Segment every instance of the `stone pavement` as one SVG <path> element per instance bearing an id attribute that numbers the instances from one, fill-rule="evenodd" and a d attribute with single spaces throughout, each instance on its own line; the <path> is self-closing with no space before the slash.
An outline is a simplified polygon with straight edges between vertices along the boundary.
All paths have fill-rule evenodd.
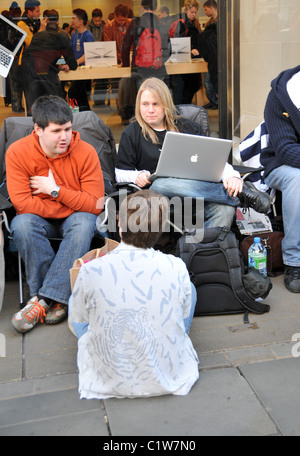
<path id="1" fill-rule="evenodd" d="M 132 399 L 80 400 L 77 390 L 76 339 L 69 330 L 66 322 L 54 326 L 40 325 L 24 336 L 16 333 L 11 326 L 11 317 L 18 309 L 18 287 L 16 282 L 6 283 L 4 306 L 0 316 L 0 436 L 38 435 L 59 436 L 98 436 L 103 438 L 149 436 L 183 438 L 197 436 L 285 436 L 300 435 L 300 358 L 295 357 L 300 351 L 296 342 L 292 342 L 293 335 L 300 336 L 300 296 L 286 291 L 283 284 L 283 277 L 272 279 L 273 289 L 265 302 L 271 305 L 270 314 L 258 315 L 250 314 L 250 326 L 243 325 L 242 315 L 194 318 L 190 335 L 200 359 L 200 379 L 186 397 L 166 396 Z M 152 443 L 161 441 L 156 438 Z"/>

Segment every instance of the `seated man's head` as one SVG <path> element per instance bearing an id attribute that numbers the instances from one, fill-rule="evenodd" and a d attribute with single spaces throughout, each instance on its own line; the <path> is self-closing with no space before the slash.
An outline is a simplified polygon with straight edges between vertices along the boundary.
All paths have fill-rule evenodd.
<path id="1" fill-rule="evenodd" d="M 144 249 L 151 248 L 155 245 L 165 228 L 168 214 L 168 204 L 166 198 L 159 194 L 150 190 L 142 190 L 128 196 L 121 204 L 119 214 L 119 221 L 120 235 L 123 242 Z"/>
<path id="2" fill-rule="evenodd" d="M 73 113 L 65 100 L 57 96 L 48 95 L 50 96 L 41 96 L 32 104 L 32 116 L 35 131 L 39 138 L 39 142 L 45 154 L 53 158 L 66 151 L 71 141 L 72 135 L 72 129 Z"/>

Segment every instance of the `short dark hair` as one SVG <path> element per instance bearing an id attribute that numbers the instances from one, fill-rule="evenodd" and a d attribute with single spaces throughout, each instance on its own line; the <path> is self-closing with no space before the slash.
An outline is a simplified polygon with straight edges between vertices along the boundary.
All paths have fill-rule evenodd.
<path id="1" fill-rule="evenodd" d="M 115 8 L 114 11 L 115 16 L 120 16 L 127 17 L 129 13 L 129 9 L 126 5 L 122 4 L 118 4 Z"/>
<path id="2" fill-rule="evenodd" d="M 77 19 L 82 20 L 84 25 L 86 25 L 88 20 L 88 16 L 85 10 L 80 8 L 78 8 L 73 10 L 73 14 L 74 14 L 79 18 Z"/>
<path id="3" fill-rule="evenodd" d="M 47 127 L 51 123 L 63 125 L 73 120 L 73 114 L 69 106 L 66 101 L 62 98 L 58 96 L 50 95 L 46 95 L 40 97 L 33 103 L 31 111 L 32 111 L 32 118 L 33 122 L 43 129 Z"/>
<path id="4" fill-rule="evenodd" d="M 168 203 L 166 198 L 162 195 L 150 190 L 141 190 L 128 196 L 121 204 L 119 214 L 119 225 L 120 225 L 122 241 L 127 244 L 137 247 L 145 249 L 153 247 L 156 243 L 165 227 L 168 214 Z"/>
<path id="5" fill-rule="evenodd" d="M 98 8 L 95 8 L 92 12 L 92 17 L 101 17 L 102 19 L 103 15 L 102 10 Z"/>
<path id="6" fill-rule="evenodd" d="M 217 9 L 218 7 L 218 5 L 216 1 L 214 0 L 207 0 L 203 5 L 203 7 L 213 7 Z"/>
<path id="7" fill-rule="evenodd" d="M 165 12 L 168 16 L 169 14 L 169 8 L 165 6 L 162 7 L 158 10 L 162 13 Z"/>
<path id="8" fill-rule="evenodd" d="M 149 10 L 154 11 L 157 9 L 157 0 L 142 0 L 141 5 L 145 10 Z"/>
<path id="9" fill-rule="evenodd" d="M 59 18 L 59 13 L 54 9 L 44 10 L 43 16 L 48 18 L 49 20 L 49 22 L 58 22 Z"/>

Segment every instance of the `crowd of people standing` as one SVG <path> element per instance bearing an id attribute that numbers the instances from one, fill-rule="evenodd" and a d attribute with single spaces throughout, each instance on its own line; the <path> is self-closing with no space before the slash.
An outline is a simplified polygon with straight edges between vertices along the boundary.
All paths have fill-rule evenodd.
<path id="1" fill-rule="evenodd" d="M 89 21 L 87 11 L 79 7 L 73 10 L 71 22 L 59 27 L 59 14 L 54 8 L 41 12 L 39 0 L 26 0 L 23 14 L 17 2 L 12 2 L 10 9 L 1 12 L 28 33 L 25 42 L 16 58 L 8 80 L 8 92 L 6 104 L 12 104 L 13 112 L 23 112 L 22 99 L 22 90 L 24 91 L 26 102 L 26 109 L 29 114 L 33 102 L 41 95 L 53 94 L 66 97 L 66 92 L 58 77 L 59 71 L 69 71 L 85 64 L 84 43 L 98 41 L 115 41 L 116 45 L 118 65 L 125 67 L 132 66 L 135 95 L 143 79 L 155 76 L 165 81 L 171 90 L 175 104 L 191 103 L 194 95 L 202 85 L 202 74 L 168 76 L 164 65 L 171 55 L 170 37 L 191 37 L 191 58 L 202 56 L 201 46 L 207 46 L 207 39 L 200 41 L 201 29 L 197 15 L 199 7 L 198 0 L 185 0 L 183 13 L 170 15 L 168 7 L 162 7 L 157 12 L 157 0 L 141 0 L 141 17 L 134 17 L 133 10 L 123 4 L 119 3 L 105 21 L 101 8 L 94 8 Z M 91 80 L 71 81 L 68 98 L 76 101 L 81 111 L 90 109 L 88 94 L 91 89 Z M 132 101 L 124 100 L 117 105 L 122 118 L 126 122 L 132 113 Z M 216 23 L 215 14 L 212 20 L 212 8 L 217 8 L 216 0 L 209 0 L 204 3 L 205 13 L 211 18 L 207 26 Z M 106 91 L 111 81 L 97 80 L 95 84 L 95 90 Z M 206 87 L 211 88 L 211 81 L 215 81 L 214 76 L 215 67 L 210 64 L 213 69 L 212 77 L 208 79 Z M 217 96 L 217 88 L 214 83 L 214 95 Z M 149 30 L 149 37 L 144 33 Z M 102 103 L 95 101 L 95 105 Z"/>

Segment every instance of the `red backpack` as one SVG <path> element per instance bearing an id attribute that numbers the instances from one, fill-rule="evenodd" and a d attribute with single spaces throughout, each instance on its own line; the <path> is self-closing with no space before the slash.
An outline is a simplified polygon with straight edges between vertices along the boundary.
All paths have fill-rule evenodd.
<path id="1" fill-rule="evenodd" d="M 135 63 L 138 67 L 149 68 L 160 68 L 162 65 L 162 50 L 161 37 L 159 32 L 152 27 L 150 28 L 145 28 L 141 34 L 136 48 L 136 52 Z"/>
<path id="2" fill-rule="evenodd" d="M 182 35 L 176 33 L 178 25 L 181 24 L 185 27 L 185 23 L 183 19 L 181 18 L 172 23 L 168 33 L 170 38 L 174 38 Z M 185 33 L 184 36 L 187 36 L 188 30 L 189 29 L 185 29 Z"/>

